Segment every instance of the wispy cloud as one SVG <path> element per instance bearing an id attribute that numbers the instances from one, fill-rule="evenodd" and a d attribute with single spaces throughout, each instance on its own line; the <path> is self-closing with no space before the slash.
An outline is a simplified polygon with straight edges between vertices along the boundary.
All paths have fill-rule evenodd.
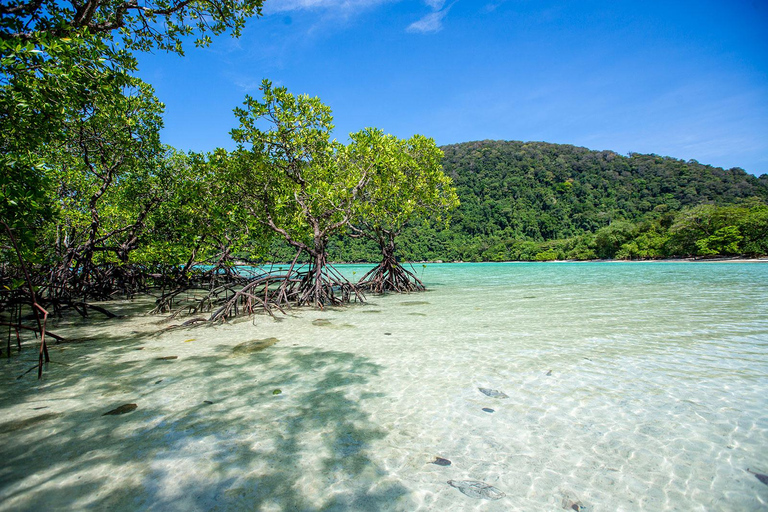
<path id="1" fill-rule="evenodd" d="M 504 4 L 508 0 L 496 0 L 486 4 L 484 8 L 483 9 L 484 12 L 488 13 L 493 12 L 499 7 Z"/>
<path id="2" fill-rule="evenodd" d="M 407 32 L 422 33 L 432 33 L 440 31 L 443 27 L 442 22 L 453 4 L 453 3 L 445 7 L 445 0 L 425 0 L 425 2 L 433 11 L 407 27 Z"/>
<path id="3" fill-rule="evenodd" d="M 407 29 L 408 32 L 417 32 L 424 33 L 437 32 L 442 29 L 442 20 L 448 12 L 442 11 L 438 11 L 429 14 L 417 21 L 411 24 Z"/>

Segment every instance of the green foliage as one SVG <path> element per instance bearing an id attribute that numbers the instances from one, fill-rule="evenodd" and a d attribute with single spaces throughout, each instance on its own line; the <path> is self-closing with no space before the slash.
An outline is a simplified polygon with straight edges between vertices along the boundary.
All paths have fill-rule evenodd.
<path id="1" fill-rule="evenodd" d="M 71 38 L 61 40 L 48 36 L 35 43 L 28 41 L 16 42 L 0 39 L 0 214 L 16 231 L 24 246 L 28 246 L 45 221 L 53 216 L 55 202 L 50 195 L 50 187 L 55 184 L 49 172 L 47 157 L 52 149 L 66 143 L 66 139 L 71 133 L 71 123 L 81 118 L 90 105 L 112 97 L 120 98 L 124 88 L 136 83 L 126 73 L 134 63 L 123 53 L 110 51 L 101 41 L 73 34 Z M 106 52 L 111 55 L 113 66 L 106 66 L 101 59 Z"/>
<path id="2" fill-rule="evenodd" d="M 537 253 L 534 257 L 534 261 L 553 261 L 558 259 L 558 253 L 552 249 L 547 250 L 542 252 Z"/>
<path id="3" fill-rule="evenodd" d="M 743 236 L 741 235 L 737 226 L 727 226 L 717 230 L 714 234 L 706 238 L 700 239 L 695 242 L 698 248 L 698 254 L 703 255 L 718 255 L 720 254 L 731 255 L 739 253 L 739 242 L 743 241 Z"/>
<path id="4" fill-rule="evenodd" d="M 235 37 L 239 36 L 248 17 L 261 14 L 262 0 L 146 0 L 141 2 L 121 0 L 86 0 L 82 1 L 50 0 L 11 0 L 0 7 L 0 39 L 13 42 L 35 41 L 44 37 L 66 38 L 75 33 L 87 32 L 111 39 L 113 33 L 119 34 L 122 46 L 129 50 L 147 51 L 155 48 L 183 54 L 183 40 L 188 37 L 194 37 L 195 46 L 207 46 L 211 41 L 210 36 L 228 31 Z"/>
<path id="5" fill-rule="evenodd" d="M 262 0 L 152 0 L 140 3 L 114 0 L 87 0 L 83 2 L 51 0 L 11 0 L 0 5 L 0 216 L 10 224 L 28 257 L 35 258 L 31 252 L 34 241 L 45 225 L 55 215 L 57 201 L 52 188 L 57 184 L 50 172 L 58 164 L 48 161 L 50 155 L 62 146 L 72 145 L 72 129 L 95 104 L 121 103 L 127 90 L 142 86 L 132 75 L 137 63 L 129 51 L 159 49 L 182 53 L 182 40 L 188 36 L 197 36 L 196 45 L 207 45 L 211 36 L 229 30 L 235 37 L 239 34 L 247 17 L 260 13 Z M 120 42 L 114 43 L 115 35 L 119 36 Z"/>
<path id="6" fill-rule="evenodd" d="M 375 242 L 379 246 L 382 261 L 396 266 L 396 238 L 403 230 L 407 223 L 429 225 L 432 220 L 447 227 L 450 212 L 458 206 L 459 201 L 450 179 L 442 171 L 440 162 L 443 155 L 432 139 L 417 135 L 407 140 L 402 140 L 374 129 L 367 129 L 351 135 L 352 143 L 344 150 L 345 158 L 357 161 L 359 166 L 368 168 L 368 179 L 355 206 L 354 215 L 351 228 L 356 235 L 365 237 Z"/>
<path id="7" fill-rule="evenodd" d="M 442 172 L 441 161 L 443 155 L 432 139 L 417 134 L 408 140 L 401 140 L 373 128 L 351 135 L 352 142 L 347 149 L 348 158 L 358 159 L 363 167 L 369 161 L 372 165 L 369 174 L 369 179 L 356 206 L 356 223 L 365 227 L 363 231 L 370 234 L 376 232 L 399 233 L 408 221 L 414 222 L 418 219 L 427 220 L 433 218 L 446 224 L 449 219 L 447 215 L 458 206 L 459 201 L 450 179 Z"/>
<path id="8" fill-rule="evenodd" d="M 316 97 L 290 94 L 285 87 L 274 88 L 267 79 L 262 83 L 263 99 L 260 101 L 247 95 L 244 108 L 235 110 L 241 126 L 231 132 L 240 147 L 232 156 L 229 168 L 231 180 L 240 191 L 242 204 L 257 221 L 268 227 L 297 249 L 324 253 L 328 237 L 344 228 L 351 214 L 352 206 L 367 178 L 368 169 L 359 160 L 349 157 L 346 149 L 329 136 L 333 128 L 331 110 Z M 268 131 L 261 128 L 265 121 L 269 127 Z"/>

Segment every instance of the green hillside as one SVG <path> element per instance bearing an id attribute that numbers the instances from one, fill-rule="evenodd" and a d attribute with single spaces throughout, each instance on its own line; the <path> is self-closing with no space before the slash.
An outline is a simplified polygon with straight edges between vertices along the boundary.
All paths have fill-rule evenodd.
<path id="1" fill-rule="evenodd" d="M 488 234 L 504 231 L 515 237 L 539 241 L 563 238 L 594 231 L 618 219 L 637 221 L 656 211 L 679 210 L 684 207 L 707 203 L 722 205 L 738 203 L 753 197 L 768 201 L 768 179 L 761 180 L 740 169 L 727 170 L 655 155 L 632 154 L 627 157 L 608 151 L 594 151 L 574 146 L 532 142 L 483 141 L 444 146 L 444 171 L 453 178 L 463 204 L 455 216 L 454 229 L 471 234 Z"/>
<path id="2" fill-rule="evenodd" d="M 730 254 L 764 255 L 768 250 L 768 174 L 758 178 L 738 168 L 724 169 L 668 157 L 633 153 L 625 156 L 609 151 L 595 151 L 580 147 L 539 142 L 497 141 L 479 141 L 444 146 L 443 171 L 454 180 L 461 202 L 447 230 L 415 225 L 405 233 L 400 243 L 402 258 L 413 260 L 482 261 L 551 259 L 638 258 Z M 336 245 L 336 258 L 346 260 L 363 260 L 370 249 L 361 244 L 338 241 Z"/>

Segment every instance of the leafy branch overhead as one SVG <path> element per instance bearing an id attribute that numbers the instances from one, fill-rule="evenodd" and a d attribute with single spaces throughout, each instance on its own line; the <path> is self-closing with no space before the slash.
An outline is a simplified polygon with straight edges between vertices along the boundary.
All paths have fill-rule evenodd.
<path id="1" fill-rule="evenodd" d="M 239 37 L 247 19 L 252 16 L 261 14 L 263 0 L 113 0 L 63 1 L 59 0 L 13 0 L 0 6 L 0 39 L 10 42 L 40 41 L 49 36 L 60 38 L 71 37 L 73 33 L 107 35 L 118 32 L 125 49 L 145 51 L 155 48 L 183 54 L 183 38 L 194 37 L 196 46 L 208 46 L 211 42 L 211 37 L 229 31 L 233 37 Z"/>

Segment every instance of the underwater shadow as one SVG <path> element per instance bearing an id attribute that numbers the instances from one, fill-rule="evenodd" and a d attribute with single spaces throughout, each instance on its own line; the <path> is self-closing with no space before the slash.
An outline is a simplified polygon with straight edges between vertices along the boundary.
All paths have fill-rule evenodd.
<path id="1" fill-rule="evenodd" d="M 365 357 L 342 351 L 275 347 L 239 357 L 223 346 L 212 355 L 193 356 L 171 361 L 137 360 L 111 367 L 97 354 L 51 374 L 47 385 L 85 393 L 85 400 L 44 402 L 45 392 L 31 385 L 14 390 L 21 396 L 0 405 L 0 415 L 9 406 L 29 408 L 29 417 L 0 422 L 4 440 L 0 450 L 0 510 L 154 509 L 159 510 L 375 510 L 408 509 L 414 505 L 407 490 L 376 458 L 371 444 L 387 436 L 365 409 L 365 399 L 378 393 L 361 392 L 382 368 Z M 126 400 L 137 404 L 136 411 L 112 416 L 103 414 Z M 49 404 L 34 411 L 37 403 Z"/>

